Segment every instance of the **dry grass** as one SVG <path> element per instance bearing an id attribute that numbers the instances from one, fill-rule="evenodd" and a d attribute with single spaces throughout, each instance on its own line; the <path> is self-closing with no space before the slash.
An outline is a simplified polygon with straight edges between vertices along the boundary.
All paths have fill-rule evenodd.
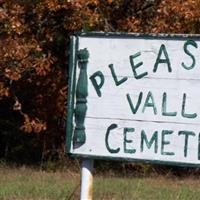
<path id="1" fill-rule="evenodd" d="M 95 176 L 94 183 L 94 199 L 109 200 L 131 200 L 133 199 L 140 200 L 196 200 L 200 199 L 200 180 L 195 178 L 190 177 L 182 179 L 171 176 L 155 176 L 154 177 L 136 178 L 130 178 L 126 177 L 122 178 L 112 177 Z M 63 172 L 46 172 L 25 167 L 15 168 L 10 168 L 5 166 L 0 168 L 0 200 L 56 200 L 79 199 L 79 195 L 80 189 L 79 185 L 80 177 L 78 173 L 73 173 L 69 171 Z"/>
<path id="2" fill-rule="evenodd" d="M 97 184 L 96 183 L 95 194 L 100 199 L 121 199 L 152 200 L 196 200 L 200 199 L 200 180 L 195 179 L 191 178 L 178 179 L 173 177 L 168 178 L 163 176 L 157 176 L 159 177 L 143 178 L 134 178 L 130 179 L 126 178 L 125 179 L 117 178 L 106 178 L 106 181 L 103 177 L 96 180 Z"/>
<path id="3" fill-rule="evenodd" d="M 25 199 L 68 199 L 71 194 L 75 188 L 79 187 L 79 175 L 74 173 L 66 172 L 46 172 L 32 169 L 30 168 L 23 167 L 19 168 L 0 168 L 0 199 L 14 199 L 18 200 Z"/>

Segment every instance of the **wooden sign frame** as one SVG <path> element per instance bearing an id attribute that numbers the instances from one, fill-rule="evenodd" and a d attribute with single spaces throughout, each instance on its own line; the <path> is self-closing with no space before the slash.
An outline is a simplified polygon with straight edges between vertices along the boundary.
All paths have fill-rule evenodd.
<path id="1" fill-rule="evenodd" d="M 183 92 L 182 100 L 181 113 L 182 116 L 186 121 L 185 127 L 192 125 L 195 129 L 191 131 L 185 131 L 181 129 L 177 134 L 184 140 L 183 151 L 184 156 L 188 156 L 190 150 L 185 149 L 186 144 L 188 148 L 188 142 L 192 139 L 196 145 L 198 161 L 178 161 L 170 160 L 170 156 L 174 155 L 172 150 L 163 151 L 161 148 L 167 147 L 170 141 L 163 139 L 172 133 L 170 131 L 161 133 L 162 141 L 162 147 L 159 147 L 163 154 L 169 157 L 166 159 L 151 158 L 147 159 L 146 158 L 115 156 L 116 154 L 112 150 L 118 150 L 118 148 L 111 148 L 110 155 L 103 155 L 105 154 L 98 155 L 87 153 L 78 153 L 73 151 L 73 147 L 78 148 L 84 144 L 87 139 L 87 131 L 84 124 L 88 106 L 87 104 L 88 90 L 88 84 L 89 78 L 87 72 L 87 67 L 93 67 L 91 66 L 87 66 L 90 58 L 90 51 L 88 52 L 87 47 L 79 49 L 79 43 L 82 38 L 88 39 L 93 38 L 110 40 L 108 39 L 123 40 L 141 40 L 144 44 L 144 41 L 156 41 L 161 44 L 159 49 L 157 50 L 157 54 L 153 70 L 158 71 L 158 64 L 164 63 L 167 65 L 166 69 L 171 73 L 172 67 L 167 60 L 168 53 L 164 44 L 162 47 L 162 41 L 181 41 L 183 45 L 183 51 L 188 60 L 181 61 L 181 66 L 190 72 L 194 67 L 196 59 L 193 53 L 200 48 L 200 35 L 154 34 L 145 34 L 133 33 L 129 34 L 125 33 L 107 33 L 93 32 L 91 33 L 77 33 L 71 37 L 70 50 L 69 73 L 68 103 L 67 128 L 67 139 L 66 143 L 67 151 L 70 155 L 84 158 L 135 161 L 139 162 L 161 164 L 192 167 L 200 167 L 200 128 L 194 137 L 194 134 L 200 125 L 197 121 L 189 123 L 190 118 L 196 118 L 196 110 L 191 110 L 194 112 L 186 112 L 185 103 L 187 100 L 187 94 Z M 162 97 L 162 116 L 166 115 L 168 117 L 178 115 L 176 111 L 168 111 L 165 104 L 168 97 L 166 92 L 163 90 Z M 151 108 L 155 116 L 158 109 L 153 106 L 152 99 L 153 99 L 150 92 L 148 92 L 145 103 L 144 102 L 143 110 Z M 127 77 L 118 78 L 111 63 L 109 66 L 115 83 L 120 85 L 127 80 Z M 153 145 L 155 133 L 151 138 L 147 138 L 144 131 L 143 136 L 143 145 L 145 144 L 148 150 Z M 136 102 L 133 106 L 132 98 L 128 93 L 125 98 L 127 98 L 127 101 L 133 113 L 136 112 Z M 137 73 L 135 70 L 134 78 L 139 80 L 146 76 L 146 73 L 144 66 L 141 71 Z M 187 86 L 189 81 L 192 80 L 194 84 L 200 84 L 200 77 L 198 81 L 198 76 L 192 79 L 192 74 L 190 74 L 183 86 Z M 130 133 L 134 131 L 133 129 L 126 127 L 124 130 L 124 134 Z M 131 60 L 142 55 L 136 53 L 133 55 L 128 55 Z M 107 130 L 108 131 L 114 130 L 117 125 L 113 123 Z M 124 136 L 125 140 L 124 144 L 129 145 L 132 141 Z M 126 147 L 128 153 L 134 153 L 134 149 Z M 140 67 L 142 62 L 136 61 L 139 63 L 135 67 L 135 69 Z M 101 94 L 96 89 L 97 97 L 101 97 Z M 175 123 L 184 124 L 184 121 L 180 120 Z M 138 96 L 138 100 L 143 97 L 141 92 Z M 136 120 L 139 124 L 142 118 Z M 182 83 L 178 78 L 177 84 Z M 169 123 L 173 124 L 173 119 Z M 78 72 L 78 64 L 80 69 Z M 175 78 L 179 75 L 175 74 Z M 154 147 L 154 151 L 155 149 L 158 147 Z"/>

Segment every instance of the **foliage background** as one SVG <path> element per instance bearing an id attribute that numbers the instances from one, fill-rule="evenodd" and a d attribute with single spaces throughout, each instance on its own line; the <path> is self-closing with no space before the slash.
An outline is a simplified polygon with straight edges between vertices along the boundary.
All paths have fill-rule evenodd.
<path id="1" fill-rule="evenodd" d="M 38 163 L 48 160 L 55 160 L 64 158 L 65 143 L 65 123 L 66 119 L 68 67 L 69 45 L 69 35 L 76 31 L 136 32 L 165 33 L 191 33 L 195 34 L 200 32 L 200 0 L 102 0 L 0 0 L 0 158 L 10 161 L 26 163 Z"/>

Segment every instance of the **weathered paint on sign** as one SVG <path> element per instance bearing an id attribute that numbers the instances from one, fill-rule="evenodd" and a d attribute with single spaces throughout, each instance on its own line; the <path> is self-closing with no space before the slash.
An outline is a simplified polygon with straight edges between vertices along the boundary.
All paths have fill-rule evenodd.
<path id="1" fill-rule="evenodd" d="M 148 162 L 177 164 L 191 166 L 200 166 L 200 48 L 200 43 L 199 36 L 179 35 L 151 35 L 129 34 L 125 35 L 115 34 L 105 34 L 97 33 L 83 34 L 72 36 L 71 42 L 69 104 L 68 105 L 68 126 L 67 130 L 68 138 L 68 152 L 74 155 L 85 157 L 145 161 Z"/>

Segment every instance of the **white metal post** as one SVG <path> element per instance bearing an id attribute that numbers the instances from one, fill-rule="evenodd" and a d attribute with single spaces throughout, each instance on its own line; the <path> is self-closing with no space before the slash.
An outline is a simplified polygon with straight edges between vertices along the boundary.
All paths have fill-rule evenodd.
<path id="1" fill-rule="evenodd" d="M 93 173 L 92 175 L 93 169 L 93 160 L 89 159 L 83 159 L 82 163 L 81 178 L 81 189 L 80 200 L 92 200 L 93 184 Z"/>

